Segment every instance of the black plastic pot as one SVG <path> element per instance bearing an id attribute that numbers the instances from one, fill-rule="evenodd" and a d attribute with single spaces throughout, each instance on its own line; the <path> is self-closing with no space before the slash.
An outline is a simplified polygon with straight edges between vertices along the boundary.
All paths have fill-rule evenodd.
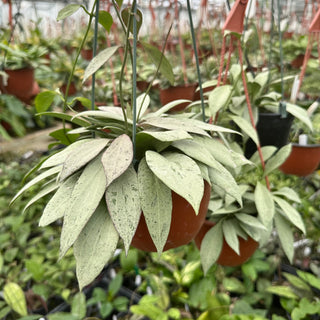
<path id="1" fill-rule="evenodd" d="M 287 144 L 291 127 L 294 118 L 290 113 L 285 117 L 281 117 L 280 113 L 259 113 L 259 119 L 256 127 L 261 146 L 265 146 L 270 145 L 280 148 Z M 253 155 L 257 148 L 254 142 L 250 138 L 245 145 L 245 155 L 248 159 Z"/>

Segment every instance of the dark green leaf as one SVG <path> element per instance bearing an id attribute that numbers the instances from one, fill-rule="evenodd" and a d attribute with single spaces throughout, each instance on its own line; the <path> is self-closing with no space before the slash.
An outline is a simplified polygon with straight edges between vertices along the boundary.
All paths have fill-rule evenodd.
<path id="1" fill-rule="evenodd" d="M 47 111 L 53 102 L 56 96 L 59 95 L 56 91 L 48 90 L 49 91 L 44 91 L 39 93 L 36 97 L 34 101 L 36 110 L 38 113 L 45 112 Z"/>
<path id="2" fill-rule="evenodd" d="M 113 24 L 113 20 L 112 15 L 108 12 L 104 10 L 100 10 L 99 13 L 99 22 L 104 28 L 107 32 L 110 32 L 112 24 Z"/>

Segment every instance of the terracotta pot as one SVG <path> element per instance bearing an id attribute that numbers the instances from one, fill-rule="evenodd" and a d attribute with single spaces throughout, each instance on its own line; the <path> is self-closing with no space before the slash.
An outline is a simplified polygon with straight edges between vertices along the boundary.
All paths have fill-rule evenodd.
<path id="1" fill-rule="evenodd" d="M 303 64 L 304 58 L 304 54 L 301 54 L 299 55 L 294 59 L 291 61 L 291 66 L 294 68 L 300 68 Z"/>
<path id="2" fill-rule="evenodd" d="M 258 249 L 259 243 L 254 240 L 250 237 L 246 240 L 238 236 L 239 241 L 240 251 L 240 256 L 229 246 L 225 240 L 223 240 L 223 244 L 222 248 L 221 253 L 217 261 L 217 263 L 223 266 L 228 266 L 232 267 L 241 265 L 249 259 L 254 253 Z M 212 222 L 207 220 L 206 220 L 202 226 L 199 232 L 194 239 L 196 245 L 199 250 L 201 246 L 202 240 L 207 232 L 216 224 Z"/>
<path id="3" fill-rule="evenodd" d="M 306 145 L 292 144 L 292 150 L 289 156 L 283 164 L 281 165 L 279 169 L 286 174 L 290 174 L 300 176 L 306 176 L 313 173 L 318 167 L 320 162 L 320 144 L 310 145 Z"/>
<path id="4" fill-rule="evenodd" d="M 35 81 L 34 80 L 32 92 L 27 96 L 23 97 L 22 95 L 19 99 L 27 104 L 31 104 L 33 100 L 37 95 L 38 94 L 40 93 L 40 88 L 37 82 Z"/>
<path id="5" fill-rule="evenodd" d="M 69 90 L 68 95 L 71 96 L 76 94 L 77 92 L 77 90 L 75 85 L 72 81 L 69 88 Z M 64 95 L 66 92 L 67 84 L 63 84 L 60 88 L 60 90 Z"/>
<path id="6" fill-rule="evenodd" d="M 200 100 L 200 90 L 196 90 L 194 94 L 193 102 L 194 101 L 196 101 Z M 210 87 L 203 88 L 203 93 L 211 92 L 216 86 L 208 86 Z"/>
<path id="7" fill-rule="evenodd" d="M 82 58 L 89 61 L 93 59 L 93 50 L 91 49 L 83 49 L 82 48 L 81 53 Z"/>
<path id="8" fill-rule="evenodd" d="M 204 186 L 204 194 L 200 206 L 198 215 L 196 215 L 191 205 L 183 198 L 174 192 L 172 190 L 172 200 L 173 204 L 171 225 L 167 241 L 164 247 L 164 251 L 169 249 L 178 247 L 187 244 L 192 241 L 195 236 L 199 231 L 205 219 L 210 198 L 211 188 L 209 184 L 205 181 Z M 135 234 L 131 244 L 134 247 L 144 251 L 155 252 L 156 248 L 149 233 L 144 216 L 142 214 Z"/>
<path id="9" fill-rule="evenodd" d="M 162 105 L 164 105 L 172 101 L 180 99 L 187 99 L 192 101 L 193 100 L 195 91 L 197 87 L 197 84 L 190 84 L 188 85 L 176 86 L 172 86 L 168 88 L 164 89 L 160 89 L 160 101 Z M 170 112 L 175 112 L 184 110 L 189 103 L 187 102 L 179 104 L 170 110 Z"/>
<path id="10" fill-rule="evenodd" d="M 149 82 L 147 81 L 141 80 L 136 82 L 137 88 L 141 91 L 146 91 L 149 85 Z"/>
<path id="11" fill-rule="evenodd" d="M 3 70 L 9 75 L 7 85 L 5 85 L 1 76 L 0 78 L 0 90 L 4 93 L 13 95 L 20 99 L 21 98 L 30 97 L 34 88 L 34 68 L 22 68 L 24 69 L 11 70 L 7 69 Z"/>

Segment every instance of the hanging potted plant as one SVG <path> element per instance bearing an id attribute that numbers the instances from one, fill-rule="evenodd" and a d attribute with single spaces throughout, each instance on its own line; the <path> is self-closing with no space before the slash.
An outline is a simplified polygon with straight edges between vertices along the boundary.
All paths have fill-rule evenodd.
<path id="1" fill-rule="evenodd" d="M 300 203 L 299 197 L 291 188 L 269 189 L 264 178 L 278 168 L 288 156 L 291 150 L 290 144 L 277 151 L 277 147 L 269 146 L 260 148 L 266 161 L 264 171 L 262 168 L 258 153 L 254 154 L 247 165 L 242 166 L 240 170 L 236 175 L 236 180 L 242 192 L 242 206 L 240 206 L 223 191 L 217 193 L 212 193 L 212 198 L 209 207 L 208 217 L 200 231 L 195 238 L 195 242 L 200 251 L 202 262 L 205 268 L 209 268 L 215 263 L 225 266 L 238 266 L 248 260 L 259 247 L 264 245 L 270 237 L 274 227 L 286 255 L 291 262 L 294 256 L 293 247 L 293 232 L 290 223 L 305 233 L 305 226 L 299 213 L 294 207 L 295 203 Z"/>
<path id="2" fill-rule="evenodd" d="M 86 111 L 73 115 L 49 112 L 45 113 L 74 123 L 79 127 L 67 133 L 80 135 L 78 139 L 58 152 L 39 162 L 35 169 L 39 174 L 27 183 L 15 196 L 13 202 L 32 186 L 38 183 L 42 184 L 42 191 L 29 201 L 26 208 L 45 195 L 53 193 L 52 197 L 47 204 L 40 220 L 40 225 L 45 226 L 59 219 L 63 219 L 60 246 L 60 257 L 64 256 L 72 246 L 77 263 L 77 277 L 81 288 L 93 281 L 113 255 L 118 243 L 128 252 L 130 245 L 146 250 L 161 252 L 190 242 L 198 232 L 206 216 L 212 186 L 224 190 L 232 197 L 241 203 L 240 189 L 225 164 L 225 149 L 238 164 L 244 161 L 243 156 L 225 147 L 222 151 L 216 148 L 216 137 L 224 132 L 236 133 L 232 130 L 217 126 L 195 119 L 191 119 L 189 115 L 179 118 L 169 116 L 167 112 L 178 104 L 179 100 L 173 102 L 154 112 L 148 112 L 151 98 L 145 93 L 135 99 L 135 87 L 136 75 L 133 67 L 133 99 L 124 106 L 121 100 L 121 107 L 101 107 L 97 110 Z M 85 72 L 84 81 L 96 72 L 117 50 L 118 46 L 105 49 L 90 62 Z M 148 49 L 150 54 L 156 53 L 153 57 L 157 62 L 157 70 L 165 73 L 169 64 L 165 57 L 156 48 Z M 132 15 L 133 6 L 125 9 L 128 19 L 124 19 L 127 38 L 129 38 Z M 143 236 L 143 246 L 148 239 L 149 247 L 140 247 L 141 231 L 146 231 L 150 236 Z M 60 17 L 71 15 L 69 5 L 60 13 Z M 132 32 L 134 36 L 132 57 L 136 58 L 136 33 Z M 125 48 L 125 57 L 130 49 L 128 39 Z M 124 78 L 120 76 L 120 89 Z M 178 231 L 179 226 L 187 232 Z"/>

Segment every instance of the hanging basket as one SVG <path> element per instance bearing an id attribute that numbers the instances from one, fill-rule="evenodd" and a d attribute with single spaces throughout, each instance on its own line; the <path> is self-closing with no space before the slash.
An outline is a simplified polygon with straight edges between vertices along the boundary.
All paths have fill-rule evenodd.
<path id="1" fill-rule="evenodd" d="M 205 220 L 210 199 L 211 187 L 205 180 L 204 185 L 204 194 L 200 206 L 198 215 L 196 215 L 191 205 L 183 198 L 174 192 L 172 190 L 172 201 L 173 205 L 172 212 L 172 217 L 170 229 L 167 241 L 164 247 L 164 251 L 170 249 L 175 248 L 190 243 L 199 231 Z M 156 248 L 149 233 L 144 216 L 142 214 L 134 237 L 131 244 L 134 247 L 147 252 L 157 252 Z"/>
<path id="2" fill-rule="evenodd" d="M 258 249 L 259 243 L 254 240 L 250 237 L 246 240 L 240 237 L 239 238 L 240 256 L 227 244 L 225 240 L 223 240 L 223 244 L 221 252 L 219 257 L 216 263 L 223 266 L 229 266 L 231 267 L 238 266 L 246 262 L 254 253 Z M 214 222 L 206 220 L 202 226 L 199 232 L 194 239 L 196 246 L 200 251 L 202 241 L 205 235 L 215 224 Z"/>
<path id="3" fill-rule="evenodd" d="M 292 144 L 292 150 L 289 156 L 283 164 L 281 165 L 279 169 L 286 174 L 290 174 L 298 176 L 306 176 L 313 173 L 318 167 L 320 162 L 320 144 L 310 145 L 306 145 Z"/>

